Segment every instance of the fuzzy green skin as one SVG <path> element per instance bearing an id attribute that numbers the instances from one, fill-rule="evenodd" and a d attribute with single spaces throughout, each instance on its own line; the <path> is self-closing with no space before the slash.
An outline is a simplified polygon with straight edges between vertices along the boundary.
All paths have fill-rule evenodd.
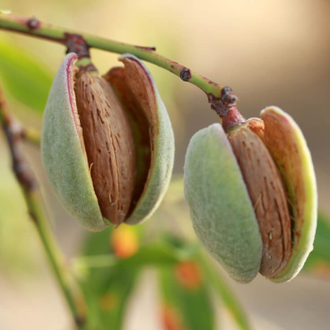
<path id="1" fill-rule="evenodd" d="M 268 115 L 276 116 L 286 126 L 287 130 L 283 130 L 283 134 L 287 134 L 296 147 L 298 153 L 300 164 L 299 171 L 302 175 L 302 179 L 304 187 L 306 198 L 302 203 L 304 204 L 303 223 L 298 243 L 294 247 L 288 264 L 282 272 L 275 277 L 269 279 L 272 281 L 278 283 L 286 282 L 292 280 L 300 271 L 303 267 L 310 253 L 313 249 L 313 244 L 315 236 L 317 224 L 317 189 L 315 173 L 310 152 L 305 139 L 299 127 L 290 115 L 289 115 L 277 107 L 273 106 L 265 109 L 261 112 L 261 116 Z M 282 172 L 285 180 L 286 184 L 290 186 L 295 183 L 290 182 L 290 177 Z M 292 198 L 291 203 L 294 203 L 295 196 L 290 196 L 293 194 L 289 192 L 289 198 Z M 281 162 L 275 158 L 275 162 L 279 162 L 278 165 L 281 170 Z M 283 152 L 283 157 L 287 155 Z"/>
<path id="2" fill-rule="evenodd" d="M 196 234 L 206 249 L 226 270 L 232 278 L 242 283 L 249 283 L 257 274 L 260 267 L 262 244 L 259 228 L 251 202 L 237 162 L 225 133 L 220 124 L 215 124 L 201 130 L 194 135 L 189 144 L 185 162 L 184 186 L 185 196 L 189 206 L 193 224 Z"/>
<path id="3" fill-rule="evenodd" d="M 93 187 L 86 156 L 77 132 L 72 110 L 75 105 L 72 101 L 75 96 L 73 89 L 73 77 L 72 68 L 77 58 L 76 54 L 68 54 L 63 61 L 52 84 L 44 114 L 41 144 L 42 161 L 49 180 L 56 194 L 69 213 L 85 228 L 92 231 L 98 231 L 104 229 L 107 225 L 102 216 Z M 69 91 L 71 91 L 71 103 L 70 102 Z"/>
<path id="4" fill-rule="evenodd" d="M 139 62 L 145 72 L 149 76 L 149 80 L 152 85 L 156 98 L 157 108 L 156 110 L 158 118 L 158 123 L 155 124 L 158 126 L 158 134 L 154 138 L 154 161 L 148 179 L 148 183 L 146 188 L 129 218 L 125 220 L 125 223 L 132 225 L 139 223 L 149 218 L 158 207 L 162 200 L 168 188 L 171 179 L 174 161 L 175 146 L 174 139 L 174 135 L 170 119 L 165 106 L 160 96 L 155 83 L 149 71 L 139 59 L 133 55 L 125 54 L 118 59 L 128 58 Z"/>

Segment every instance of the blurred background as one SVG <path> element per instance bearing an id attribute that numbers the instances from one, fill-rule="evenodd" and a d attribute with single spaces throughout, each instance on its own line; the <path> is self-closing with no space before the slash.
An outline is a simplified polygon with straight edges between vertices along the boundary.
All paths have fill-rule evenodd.
<path id="1" fill-rule="evenodd" d="M 311 151 L 317 176 L 320 209 L 330 215 L 330 149 L 330 62 L 329 58 L 330 46 L 330 2 L 326 0 L 258 0 L 206 1 L 188 0 L 176 1 L 142 0 L 138 1 L 86 0 L 77 1 L 51 0 L 1 0 L 0 9 L 10 9 L 14 14 L 31 17 L 35 16 L 42 21 L 116 40 L 143 46 L 156 46 L 159 53 L 187 66 L 220 84 L 231 86 L 239 99 L 238 107 L 246 118 L 257 117 L 263 108 L 270 105 L 277 105 L 291 115 L 301 127 Z M 1 132 L 0 137 L 0 329 L 69 329 L 70 319 L 59 291 L 40 247 L 39 240 L 29 222 L 21 193 L 11 173 L 8 150 Z M 310 275 L 306 271 L 289 284 L 276 285 L 259 276 L 255 281 L 247 285 L 236 284 L 231 279 L 227 280 L 246 310 L 255 329 L 328 329 L 330 298 L 330 266 L 322 265 Z M 194 236 L 185 203 L 182 199 L 182 178 L 185 153 L 190 138 L 198 130 L 219 120 L 208 104 L 204 93 L 189 84 L 184 83 L 177 77 L 153 65 L 145 63 L 152 73 L 171 117 L 176 137 L 175 184 L 167 195 L 163 207 L 150 221 L 150 226 Z M 0 64 L 0 80 L 3 84 L 11 109 L 21 121 L 36 128 L 41 128 L 42 109 L 53 77 L 63 58 L 65 49 L 60 45 L 12 33 L 0 31 L 0 45 L 4 49 L 26 53 L 38 69 L 38 76 L 46 83 L 37 90 L 40 96 L 35 100 L 23 102 L 8 81 L 11 73 L 25 65 L 18 61 L 16 66 L 8 67 L 4 58 Z M 39 149 L 26 145 L 27 156 L 38 177 L 52 225 L 62 248 L 69 257 L 77 256 L 86 233 L 67 215 L 50 191 L 41 166 Z M 129 302 L 124 329 L 164 329 L 159 314 L 157 286 L 154 268 L 143 272 Z M 92 60 L 101 73 L 118 64 L 117 55 L 92 49 Z M 235 329 L 228 313 L 216 302 L 214 309 L 218 329 Z M 172 208 L 173 196 L 182 201 Z"/>

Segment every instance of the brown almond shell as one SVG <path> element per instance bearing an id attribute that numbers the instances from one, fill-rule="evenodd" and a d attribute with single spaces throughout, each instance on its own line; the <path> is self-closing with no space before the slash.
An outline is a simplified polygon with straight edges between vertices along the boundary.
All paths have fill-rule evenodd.
<path id="1" fill-rule="evenodd" d="M 120 102 L 109 84 L 102 78 L 97 76 L 95 73 L 87 71 L 82 73 L 76 81 L 75 86 L 77 105 L 81 125 L 83 128 L 83 137 L 93 184 L 100 208 L 104 217 L 114 224 L 118 225 L 125 220 L 131 206 L 132 197 L 136 182 L 136 174 L 137 170 L 136 161 L 136 150 L 131 127 L 127 116 Z"/>
<path id="2" fill-rule="evenodd" d="M 291 254 L 291 225 L 284 185 L 279 171 L 269 152 L 261 139 L 246 125 L 242 125 L 230 131 L 227 135 L 232 147 L 243 176 L 259 224 L 259 228 L 263 244 L 263 249 L 261 262 L 259 271 L 263 276 L 272 277 L 278 274 L 285 268 Z"/>

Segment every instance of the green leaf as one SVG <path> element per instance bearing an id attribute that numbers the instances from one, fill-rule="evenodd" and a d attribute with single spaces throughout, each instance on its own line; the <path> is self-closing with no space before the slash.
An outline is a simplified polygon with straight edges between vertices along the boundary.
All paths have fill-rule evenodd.
<path id="1" fill-rule="evenodd" d="M 215 267 L 211 262 L 208 256 L 201 254 L 198 259 L 198 263 L 203 270 L 204 275 L 211 287 L 218 295 L 229 312 L 240 329 L 244 330 L 248 330 L 252 329 L 249 323 L 248 319 L 244 310 L 239 301 L 236 297 L 234 293 L 230 288 L 221 274 Z"/>
<path id="2" fill-rule="evenodd" d="M 303 270 L 313 270 L 314 267 L 321 264 L 326 264 L 330 265 L 330 219 L 323 213 L 319 211 L 318 217 L 318 221 L 316 234 L 314 244 L 314 248 L 306 262 Z"/>
<path id="3" fill-rule="evenodd" d="M 13 43 L 3 38 L 0 39 L 0 80 L 3 85 L 6 92 L 8 92 L 17 100 L 40 113 L 43 112 L 51 85 L 53 76 L 48 67 L 44 65 L 28 51 L 18 47 Z"/>
<path id="4" fill-rule="evenodd" d="M 110 269 L 94 267 L 88 270 L 87 275 L 82 278 L 80 282 L 81 286 L 86 297 L 89 313 L 89 328 L 97 330 L 103 330 L 107 329 L 118 330 L 122 329 L 125 311 L 131 293 L 138 278 L 139 273 L 139 269 L 133 269 L 126 271 L 118 265 L 116 265 Z M 88 233 L 83 250 L 83 254 L 87 259 L 100 254 L 105 254 L 120 261 L 111 254 L 113 251 L 110 245 L 110 236 L 114 226 L 101 232 L 95 233 Z"/>
<path id="5" fill-rule="evenodd" d="M 125 268 L 129 268 L 147 266 L 165 266 L 172 265 L 181 259 L 176 250 L 164 244 L 155 244 L 143 247 L 141 247 L 140 251 L 133 256 L 129 258 L 120 260 L 119 266 Z"/>
<path id="6" fill-rule="evenodd" d="M 103 330 L 107 329 L 118 330 L 122 329 L 126 307 L 130 297 L 130 295 L 137 281 L 139 273 L 137 269 L 130 272 L 123 272 L 119 269 L 115 269 L 108 273 L 106 269 L 102 269 L 102 272 L 108 276 L 103 277 L 103 281 L 98 283 L 96 291 L 95 286 L 93 282 L 95 279 L 89 276 L 88 280 L 82 283 L 82 288 L 86 297 L 89 311 L 89 328 L 94 329 Z"/>
<path id="7" fill-rule="evenodd" d="M 187 244 L 182 238 L 168 234 L 163 236 L 163 237 L 168 243 L 177 248 L 178 251 L 181 251 L 181 254 L 187 258 L 181 260 L 189 260 L 189 257 L 200 267 L 204 281 L 208 286 L 209 291 L 216 293 L 222 301 L 225 307 L 231 314 L 239 329 L 246 330 L 250 330 L 251 328 L 246 314 L 235 294 L 230 288 L 221 274 L 216 268 L 215 264 L 212 264 L 211 260 L 208 255 L 200 250 L 201 244 Z M 161 291 L 165 292 L 167 291 L 163 290 Z"/>
<path id="8" fill-rule="evenodd" d="M 82 272 L 87 269 L 91 272 L 98 273 L 100 268 L 108 268 L 121 269 L 124 271 L 135 269 L 137 269 L 148 266 L 163 267 L 172 266 L 180 261 L 188 259 L 191 255 L 195 254 L 196 247 L 188 245 L 189 249 L 185 248 L 180 250 L 169 246 L 163 243 L 156 243 L 146 246 L 142 246 L 139 251 L 132 256 L 131 257 L 122 259 L 117 257 L 113 254 L 102 254 L 85 256 L 85 257 L 76 258 L 73 263 L 73 267 L 77 273 Z"/>
<path id="9" fill-rule="evenodd" d="M 110 246 L 110 235 L 112 228 L 113 227 L 109 227 L 104 230 L 99 232 L 85 232 L 87 233 L 82 247 L 82 255 L 87 256 L 91 256 L 108 253 L 113 252 L 112 248 Z"/>
<path id="10" fill-rule="evenodd" d="M 159 271 L 159 283 L 162 300 L 162 321 L 167 329 L 176 329 L 195 330 L 206 329 L 210 330 L 215 329 L 214 316 L 214 312 L 209 293 L 206 288 L 206 281 L 202 279 L 200 271 L 197 264 L 191 260 L 185 262 L 177 263 L 176 266 L 164 268 Z"/>
<path id="11" fill-rule="evenodd" d="M 150 266 L 160 267 L 162 269 L 167 269 L 172 267 L 182 260 L 186 260 L 196 254 L 196 244 L 185 244 L 185 246 L 177 246 L 163 239 L 158 240 L 156 243 L 140 246 L 143 240 L 143 233 L 140 232 L 143 226 L 128 228 L 134 228 L 136 235 L 139 239 L 139 249 L 133 256 L 126 258 L 120 258 L 115 255 L 110 244 L 110 237 L 114 237 L 116 234 L 114 227 L 109 228 L 101 232 L 95 233 L 89 233 L 83 248 L 83 256 L 75 260 L 73 264 L 73 268 L 78 276 L 81 274 L 81 281 L 82 287 L 86 296 L 89 310 L 89 318 L 90 326 L 96 329 L 103 329 L 106 327 L 111 327 L 111 329 L 121 329 L 123 322 L 123 317 L 128 300 L 136 282 L 140 271 L 143 267 Z M 126 240 L 124 236 L 120 237 L 129 244 Z"/>

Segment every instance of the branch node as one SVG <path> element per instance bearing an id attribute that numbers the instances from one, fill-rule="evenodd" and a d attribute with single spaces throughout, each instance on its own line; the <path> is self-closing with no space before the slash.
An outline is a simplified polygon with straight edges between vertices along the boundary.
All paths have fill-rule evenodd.
<path id="1" fill-rule="evenodd" d="M 181 70 L 180 75 L 181 80 L 185 81 L 186 82 L 190 80 L 191 78 L 191 72 L 189 68 L 185 68 Z"/>
<path id="2" fill-rule="evenodd" d="M 236 107 L 237 96 L 235 95 L 230 87 L 227 86 L 221 89 L 221 98 L 215 97 L 213 94 L 209 93 L 207 95 L 209 103 L 211 103 L 211 108 L 216 111 L 217 114 L 222 117 L 226 117 L 228 113 L 229 110 L 235 107 Z"/>
<path id="3" fill-rule="evenodd" d="M 90 48 L 86 41 L 81 35 L 77 34 L 65 33 L 64 35 L 67 48 L 66 54 L 70 53 L 72 52 L 77 54 L 78 58 L 79 59 L 86 58 L 90 58 L 90 53 L 89 48 Z"/>
<path id="4" fill-rule="evenodd" d="M 227 86 L 222 88 L 221 93 L 221 98 L 217 98 L 212 94 L 207 94 L 208 96 L 209 103 L 211 103 L 211 108 L 219 115 L 222 120 L 222 125 L 225 131 L 227 131 L 231 128 L 235 126 L 239 125 L 245 122 L 246 120 L 239 111 L 236 106 L 237 96 L 233 92 L 231 88 Z"/>
<path id="5" fill-rule="evenodd" d="M 41 24 L 41 22 L 35 17 L 33 17 L 27 21 L 27 27 L 31 30 L 35 30 L 39 28 Z"/>

